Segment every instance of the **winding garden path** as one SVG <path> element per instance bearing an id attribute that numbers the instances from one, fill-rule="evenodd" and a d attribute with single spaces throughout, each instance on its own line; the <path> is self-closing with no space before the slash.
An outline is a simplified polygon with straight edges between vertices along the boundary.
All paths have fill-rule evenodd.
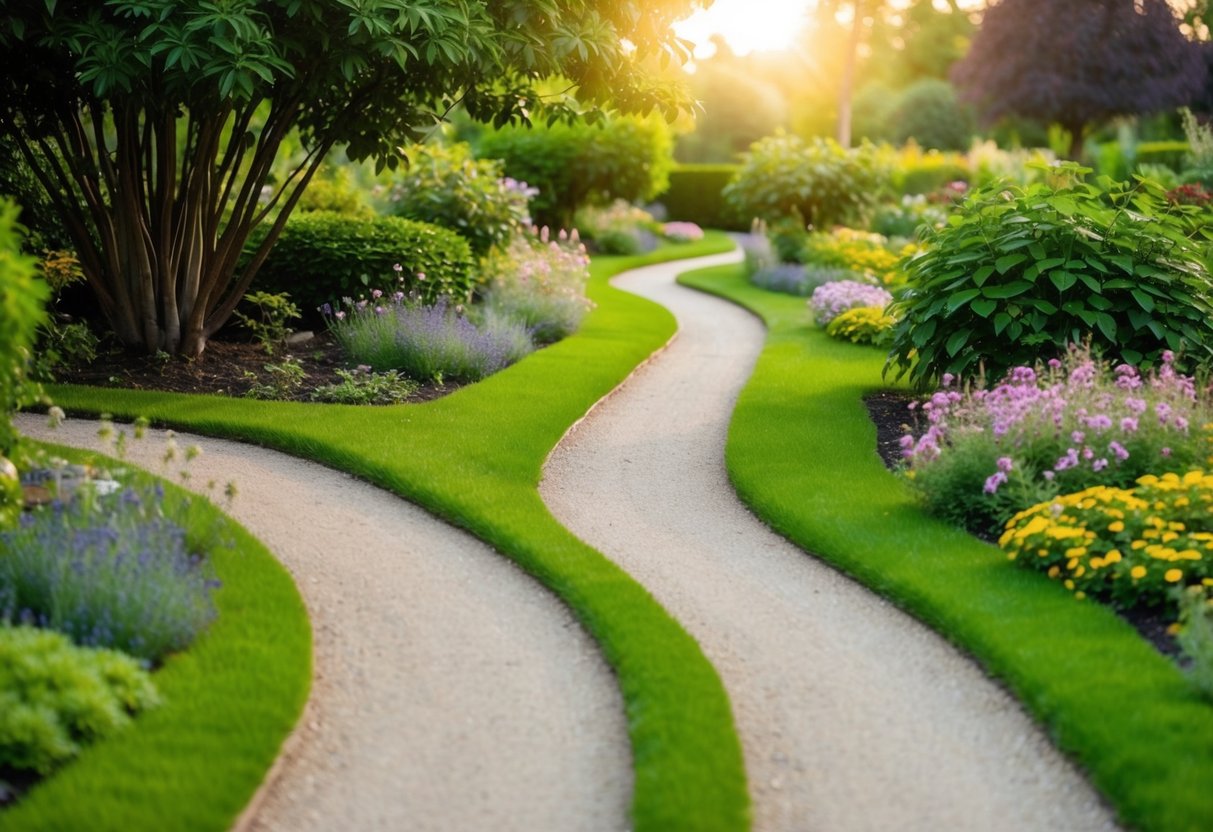
<path id="1" fill-rule="evenodd" d="M 745 754 L 756 830 L 1008 830 L 1100 830 L 1116 828 L 1108 809 L 1007 693 L 935 633 L 772 533 L 740 504 L 729 485 L 723 457 L 729 413 L 763 345 L 763 327 L 754 317 L 729 303 L 676 286 L 674 277 L 686 264 L 671 263 L 620 275 L 614 284 L 659 302 L 677 314 L 680 332 L 670 346 L 591 412 L 564 440 L 548 462 L 540 492 L 559 521 L 629 571 L 698 639 L 729 691 Z"/>
<path id="2" fill-rule="evenodd" d="M 314 632 L 315 670 L 310 702 L 286 754 L 241 824 L 246 830 L 519 830 L 623 830 L 628 826 L 632 776 L 623 705 L 613 676 L 593 643 L 558 600 L 486 545 L 386 492 L 325 467 L 249 445 L 178 434 L 180 445 L 198 444 L 204 453 L 190 465 L 192 483 L 236 481 L 240 492 L 230 513 L 268 546 L 291 571 L 305 600 Z M 42 416 L 20 416 L 17 423 L 25 435 L 78 447 L 97 448 L 96 423 L 71 420 L 52 432 Z M 128 459 L 157 473 L 164 447 L 163 434 L 152 430 L 145 441 L 132 443 Z"/>

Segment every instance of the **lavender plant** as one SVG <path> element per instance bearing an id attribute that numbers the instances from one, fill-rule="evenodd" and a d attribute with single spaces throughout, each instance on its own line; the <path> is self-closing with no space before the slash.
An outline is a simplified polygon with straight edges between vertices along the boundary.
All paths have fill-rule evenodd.
<path id="1" fill-rule="evenodd" d="M 1129 488 L 1141 475 L 1181 472 L 1206 466 L 1210 452 L 1208 426 L 1213 423 L 1213 404 L 1207 391 L 1199 391 L 1193 378 L 1176 372 L 1171 352 L 1164 352 L 1160 368 L 1143 373 L 1128 364 L 1111 365 L 1093 358 L 1088 347 L 1070 346 L 1064 359 L 1052 359 L 1045 365 L 1015 367 L 998 386 L 987 390 L 981 382 L 962 384 L 947 374 L 942 387 L 921 407 L 929 425 L 921 437 L 903 436 L 902 447 L 913 483 L 933 513 L 995 536 L 1009 517 L 1020 510 L 1064 494 L 1099 485 Z"/>
<path id="2" fill-rule="evenodd" d="M 468 318 L 463 307 L 442 296 L 435 304 L 427 305 L 398 293 L 388 299 L 376 290 L 370 299 L 346 300 L 344 309 L 333 310 L 327 303 L 322 309 L 337 340 L 352 359 L 377 371 L 397 370 L 414 379 L 423 380 L 453 379 L 475 381 L 492 374 L 519 360 L 534 349 L 534 344 L 525 326 L 497 314 L 484 314 L 478 325 Z"/>
<path id="3" fill-rule="evenodd" d="M 887 291 L 877 286 L 848 280 L 843 280 L 824 284 L 813 291 L 809 301 L 809 306 L 817 323 L 821 326 L 826 326 L 838 315 L 850 309 L 865 307 L 875 307 L 882 308 L 892 301 L 892 295 Z"/>
<path id="4" fill-rule="evenodd" d="M 62 631 L 80 645 L 115 648 L 151 662 L 188 646 L 216 615 L 211 595 L 218 585 L 209 562 L 190 548 L 185 528 L 169 517 L 188 517 L 188 510 L 176 499 L 167 499 L 163 486 L 127 487 L 105 496 L 86 483 L 71 501 L 57 500 L 40 510 L 24 513 L 15 529 L 0 534 L 0 619 Z"/>
<path id="5" fill-rule="evenodd" d="M 485 306 L 498 314 L 517 321 L 527 328 L 537 343 L 552 343 L 575 332 L 587 311 L 594 305 L 584 294 L 589 275 L 589 258 L 576 230 L 570 233 L 562 231 L 554 238 L 546 228 L 534 229 L 529 236 L 517 235 L 508 247 L 489 256 L 482 262 L 482 279 L 488 284 L 484 294 Z"/>

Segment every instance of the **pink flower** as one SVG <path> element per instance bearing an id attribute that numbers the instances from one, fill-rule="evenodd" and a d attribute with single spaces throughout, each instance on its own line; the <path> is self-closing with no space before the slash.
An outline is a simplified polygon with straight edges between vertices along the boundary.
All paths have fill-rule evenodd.
<path id="1" fill-rule="evenodd" d="M 996 493 L 1000 485 L 1007 481 L 1007 475 L 1002 471 L 998 471 L 985 480 L 983 490 L 985 494 L 992 494 Z"/>
<path id="2" fill-rule="evenodd" d="M 1123 417 L 1120 421 L 1120 428 L 1123 432 L 1130 433 L 1137 431 L 1138 427 L 1138 419 L 1134 417 Z"/>
<path id="3" fill-rule="evenodd" d="M 1108 460 L 1105 458 L 1100 458 L 1093 461 L 1092 466 L 1092 471 L 1098 472 L 1102 470 L 1108 466 Z"/>
<path id="4" fill-rule="evenodd" d="M 1119 442 L 1113 441 L 1108 444 L 1108 449 L 1119 461 L 1123 461 L 1129 458 L 1130 454 Z"/>
<path id="5" fill-rule="evenodd" d="M 1009 457 L 999 457 L 996 464 L 999 471 L 1006 473 L 1011 471 L 1013 467 L 1013 460 Z"/>
<path id="6" fill-rule="evenodd" d="M 1172 449 L 1169 447 L 1163 447 L 1160 451 L 1160 455 L 1165 458 L 1169 458 L 1172 453 Z"/>

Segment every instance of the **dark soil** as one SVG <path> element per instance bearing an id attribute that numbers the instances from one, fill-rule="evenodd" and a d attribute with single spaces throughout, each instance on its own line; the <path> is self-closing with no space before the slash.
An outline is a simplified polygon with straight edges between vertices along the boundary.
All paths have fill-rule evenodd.
<path id="1" fill-rule="evenodd" d="M 918 410 L 909 410 L 909 404 L 916 400 L 913 396 L 897 391 L 879 391 L 865 396 L 865 404 L 877 431 L 877 452 L 889 470 L 897 470 L 903 460 L 899 441 L 908 429 L 916 436 L 920 436 L 926 429 L 926 424 L 920 424 Z M 1117 610 L 1118 614 L 1138 630 L 1141 635 L 1163 654 L 1173 658 L 1179 657 L 1179 649 L 1175 637 L 1167 632 L 1168 619 L 1159 611 L 1133 609 L 1135 610 Z M 979 537 L 986 540 L 985 535 L 969 530 Z"/>
<path id="2" fill-rule="evenodd" d="M 326 332 L 308 339 L 279 348 L 271 356 L 258 344 L 221 337 L 210 341 L 202 357 L 196 360 L 186 360 L 161 353 L 159 356 L 113 347 L 101 353 L 91 364 L 58 372 L 56 380 L 61 383 L 160 391 L 244 396 L 258 380 L 267 384 L 272 378 L 265 368 L 267 364 L 279 362 L 289 355 L 301 364 L 306 374 L 302 385 L 290 399 L 297 401 L 310 401 L 315 388 L 340 382 L 336 370 L 353 368 L 340 348 Z M 427 401 L 449 394 L 460 387 L 447 381 L 444 385 L 423 384 L 409 402 Z"/>

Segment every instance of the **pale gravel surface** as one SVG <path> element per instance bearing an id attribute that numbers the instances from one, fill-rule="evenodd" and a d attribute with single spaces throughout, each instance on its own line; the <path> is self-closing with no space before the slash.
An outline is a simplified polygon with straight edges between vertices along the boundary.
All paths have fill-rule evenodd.
<path id="1" fill-rule="evenodd" d="M 388 493 L 324 467 L 253 446 L 179 434 L 180 445 L 198 443 L 204 454 L 190 465 L 193 483 L 236 481 L 240 492 L 230 513 L 270 548 L 292 573 L 305 600 L 314 631 L 316 672 L 310 703 L 295 740 L 244 826 L 256 830 L 431 830 L 453 832 L 464 830 L 626 830 L 633 783 L 626 724 L 616 682 L 594 645 L 560 602 L 489 547 Z M 97 447 L 95 423 L 71 420 L 51 433 L 44 417 L 22 416 L 17 423 L 25 434 L 87 449 Z M 164 435 L 153 430 L 146 441 L 132 443 L 131 459 L 158 473 Z"/>
<path id="2" fill-rule="evenodd" d="M 547 465 L 540 493 L 558 519 L 633 575 L 697 638 L 728 689 L 745 754 L 756 830 L 843 832 L 854 830 L 994 831 L 1115 830 L 1110 811 L 1009 695 L 935 633 L 772 533 L 737 501 L 728 481 L 722 457 L 729 414 L 763 344 L 763 329 L 756 319 L 729 303 L 673 285 L 674 276 L 688 265 L 676 262 L 626 274 L 614 283 L 669 307 L 679 317 L 679 334 L 667 350 L 592 411 L 562 442 Z"/>

